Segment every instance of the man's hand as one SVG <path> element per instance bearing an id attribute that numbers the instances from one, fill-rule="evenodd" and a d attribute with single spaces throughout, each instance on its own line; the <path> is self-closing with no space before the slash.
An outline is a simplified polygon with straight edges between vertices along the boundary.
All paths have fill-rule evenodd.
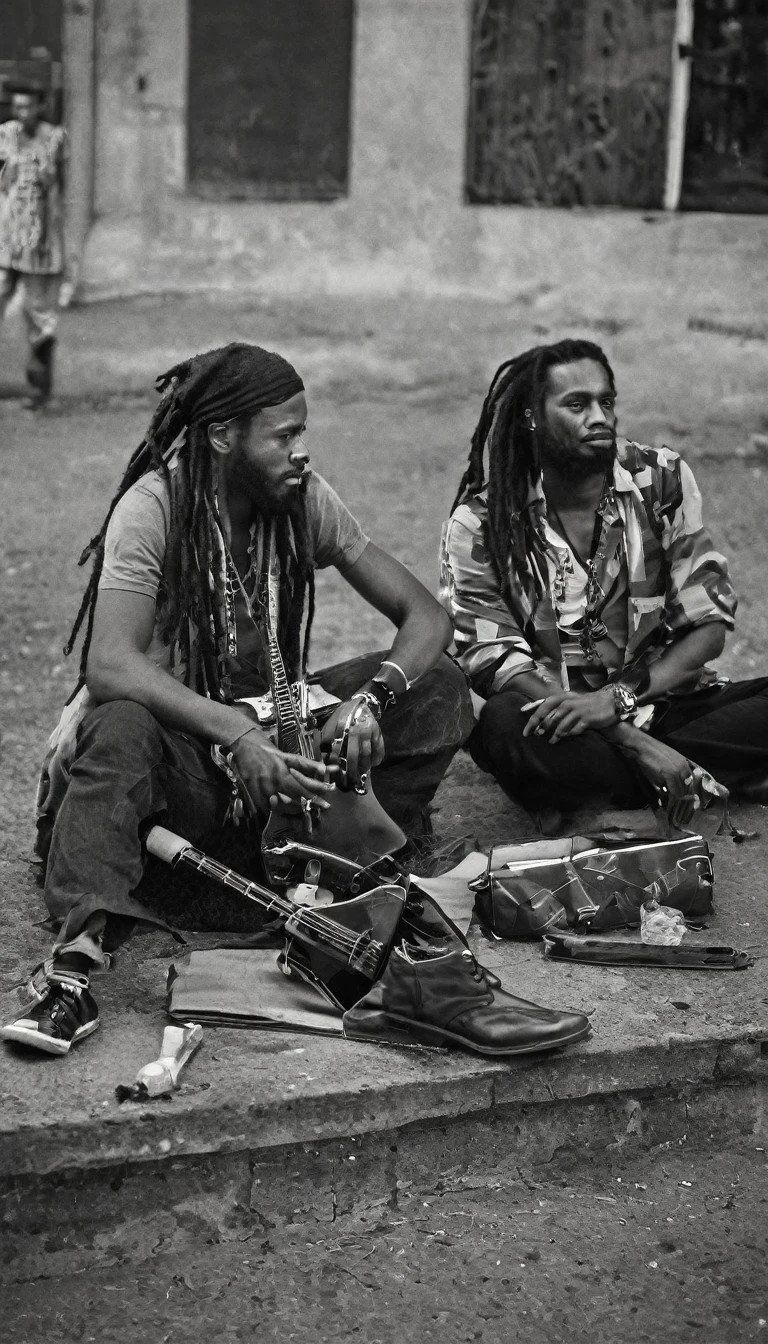
<path id="1" fill-rule="evenodd" d="M 352 699 L 338 706 L 323 726 L 320 739 L 322 749 L 326 752 L 330 751 L 334 738 L 343 735 L 345 725 L 354 714 L 355 721 L 348 734 L 345 780 L 355 788 L 364 785 L 372 767 L 379 765 L 384 758 L 384 744 L 380 727 L 369 707 L 358 699 Z M 335 756 L 330 756 L 330 764 L 339 764 Z"/>
<path id="2" fill-rule="evenodd" d="M 540 702 L 532 702 L 522 707 L 522 712 L 531 714 L 522 734 L 526 737 L 534 734 L 546 736 L 551 744 L 565 737 L 579 735 L 588 729 L 601 729 L 616 723 L 618 718 L 616 705 L 610 689 L 602 689 L 591 693 L 559 692 L 548 696 Z"/>
<path id="3" fill-rule="evenodd" d="M 234 764 L 255 809 L 261 812 L 276 808 L 287 802 L 299 803 L 308 798 L 320 808 L 327 809 L 330 805 L 324 796 L 334 789 L 333 777 L 337 772 L 323 762 L 279 751 L 259 729 L 253 729 L 237 740 L 232 751 Z"/>
<path id="4" fill-rule="evenodd" d="M 700 804 L 697 786 L 702 772 L 685 757 L 669 746 L 644 733 L 637 733 L 630 746 L 622 749 L 635 760 L 641 772 L 657 793 L 672 825 L 678 828 L 687 827 Z"/>

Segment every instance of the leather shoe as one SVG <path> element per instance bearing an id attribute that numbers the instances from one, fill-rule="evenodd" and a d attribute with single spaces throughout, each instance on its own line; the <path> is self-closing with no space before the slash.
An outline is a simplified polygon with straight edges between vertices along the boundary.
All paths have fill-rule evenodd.
<path id="1" fill-rule="evenodd" d="M 580 1013 L 549 1010 L 512 995 L 502 988 L 499 979 L 480 965 L 468 949 L 437 954 L 402 943 L 394 947 L 385 970 L 368 994 L 343 1015 L 344 1033 L 347 1038 L 418 1043 L 436 1046 L 457 1044 L 485 1055 L 507 1056 L 561 1047 L 586 1037 L 591 1029 L 588 1018 Z"/>

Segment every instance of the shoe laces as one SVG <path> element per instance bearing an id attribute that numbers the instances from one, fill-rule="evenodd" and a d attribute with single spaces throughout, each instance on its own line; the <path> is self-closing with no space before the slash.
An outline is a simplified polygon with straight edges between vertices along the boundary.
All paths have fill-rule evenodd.
<path id="1" fill-rule="evenodd" d="M 471 972 L 474 978 L 477 983 L 487 985 L 487 975 L 485 969 L 480 964 L 470 949 L 465 949 L 461 954 L 464 960 L 471 964 Z"/>

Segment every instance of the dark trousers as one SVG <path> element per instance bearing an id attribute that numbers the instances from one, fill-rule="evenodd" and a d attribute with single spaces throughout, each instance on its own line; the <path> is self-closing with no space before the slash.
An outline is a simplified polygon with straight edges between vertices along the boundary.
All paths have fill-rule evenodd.
<path id="1" fill-rule="evenodd" d="M 494 775 L 508 794 L 531 812 L 549 806 L 572 812 L 587 800 L 602 799 L 619 807 L 645 806 L 651 796 L 650 787 L 630 761 L 598 732 L 590 730 L 552 745 L 543 737 L 522 735 L 529 716 L 520 711 L 531 698 L 509 689 L 494 696 L 485 704 L 469 745 L 475 762 Z M 768 774 L 768 678 L 760 678 L 675 697 L 658 709 L 650 732 L 711 774 L 738 795 L 739 785 Z"/>
<path id="2" fill-rule="evenodd" d="M 165 868 L 161 882 L 154 882 L 153 910 L 142 903 L 140 887 L 145 864 L 140 838 L 151 822 L 159 822 L 200 847 L 220 839 L 230 798 L 230 783 L 212 761 L 208 745 L 192 736 L 166 729 L 143 706 L 128 700 L 106 703 L 90 711 L 82 721 L 69 784 L 55 820 L 46 871 L 45 898 L 53 920 L 62 924 L 58 944 L 71 942 L 95 916 L 105 913 L 109 918 L 98 920 L 103 948 L 108 952 L 124 941 L 136 919 L 163 921 L 162 891 L 173 875 Z M 385 760 L 372 774 L 376 793 L 384 808 L 410 837 L 429 830 L 428 806 L 456 750 L 468 736 L 474 720 L 464 675 L 445 655 L 391 710 L 384 721 Z M 317 676 L 327 690 L 345 700 L 377 671 L 384 655 L 377 652 L 321 671 Z M 250 830 L 251 848 L 258 848 L 258 837 Z"/>

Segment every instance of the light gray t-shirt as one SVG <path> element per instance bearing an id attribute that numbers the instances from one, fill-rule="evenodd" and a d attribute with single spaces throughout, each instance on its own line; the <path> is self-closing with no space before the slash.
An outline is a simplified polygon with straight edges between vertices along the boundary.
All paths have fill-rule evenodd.
<path id="1" fill-rule="evenodd" d="M 168 486 L 160 472 L 150 472 L 130 487 L 116 507 L 107 529 L 104 560 L 98 588 L 140 593 L 160 602 L 167 538 L 170 522 L 170 502 Z M 361 557 L 369 541 L 359 524 L 330 485 L 314 471 L 309 470 L 305 487 L 306 513 L 315 568 L 335 567 L 343 574 Z M 265 690 L 264 640 L 249 618 L 245 602 L 238 597 L 235 605 L 238 651 L 237 665 L 232 668 L 235 695 L 259 694 Z M 170 647 L 162 639 L 158 618 L 146 655 L 161 668 L 170 668 Z M 176 675 L 183 676 L 183 669 L 177 664 L 174 670 Z"/>

